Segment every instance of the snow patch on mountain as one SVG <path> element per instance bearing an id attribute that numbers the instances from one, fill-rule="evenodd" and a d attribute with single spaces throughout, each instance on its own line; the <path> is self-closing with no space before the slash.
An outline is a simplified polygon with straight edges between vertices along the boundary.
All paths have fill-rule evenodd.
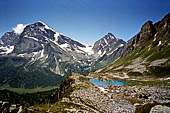
<path id="1" fill-rule="evenodd" d="M 6 54 L 6 55 L 10 53 L 14 50 L 14 46 L 4 46 L 6 47 L 1 46 L 0 49 L 1 50 L 4 52 L 0 52 L 0 54 Z"/>
<path id="2" fill-rule="evenodd" d="M 70 47 L 70 45 L 66 43 L 59 45 L 61 48 L 65 48 Z"/>
<path id="3" fill-rule="evenodd" d="M 102 87 L 97 87 L 99 88 L 101 92 L 106 93 L 107 93 L 106 89 Z"/>
<path id="4" fill-rule="evenodd" d="M 85 52 L 89 55 L 95 54 L 94 53 L 92 49 L 93 47 L 86 44 L 85 47 L 78 47 L 79 49 Z"/>
<path id="5" fill-rule="evenodd" d="M 156 39 L 156 36 L 153 40 L 153 43 Z"/>
<path id="6" fill-rule="evenodd" d="M 58 40 L 58 36 L 60 36 L 60 34 L 56 32 L 55 31 L 54 38 L 55 38 L 54 41 L 57 42 Z"/>
<path id="7" fill-rule="evenodd" d="M 2 44 L 4 44 L 2 40 L 0 38 L 0 44 L 4 45 Z"/>
<path id="8" fill-rule="evenodd" d="M 124 45 L 125 44 L 120 44 L 119 47 L 123 47 Z"/>
<path id="9" fill-rule="evenodd" d="M 44 45 L 42 43 L 43 50 L 42 48 L 40 58 L 43 58 L 44 56 Z"/>
<path id="10" fill-rule="evenodd" d="M 34 37 L 26 37 L 24 38 L 29 38 L 34 40 L 37 41 L 38 41 L 38 39 Z"/>
<path id="11" fill-rule="evenodd" d="M 54 30 L 48 26 L 48 25 L 41 21 L 37 21 L 40 23 L 44 25 L 45 29 L 48 29 L 54 32 L 56 31 Z"/>
<path id="12" fill-rule="evenodd" d="M 107 41 L 104 37 L 104 41 L 107 46 L 108 42 Z"/>
<path id="13" fill-rule="evenodd" d="M 119 49 L 117 48 L 115 49 L 111 52 L 106 55 L 111 55 L 112 54 L 117 50 Z"/>
<path id="14" fill-rule="evenodd" d="M 98 53 L 100 56 L 102 54 L 101 50 L 99 50 Z"/>
<path id="15" fill-rule="evenodd" d="M 158 46 L 162 45 L 161 44 L 161 41 L 160 40 Z"/>

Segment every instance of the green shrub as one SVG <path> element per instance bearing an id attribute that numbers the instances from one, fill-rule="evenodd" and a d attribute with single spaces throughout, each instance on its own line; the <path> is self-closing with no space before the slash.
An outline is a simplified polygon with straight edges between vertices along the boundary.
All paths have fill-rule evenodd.
<path id="1" fill-rule="evenodd" d="M 157 77 L 163 77 L 167 75 L 170 75 L 170 65 L 168 66 L 163 66 L 165 67 L 159 66 L 152 66 L 148 68 L 152 75 L 153 75 Z"/>
<path id="2" fill-rule="evenodd" d="M 128 72 L 127 75 L 130 76 L 142 76 L 142 73 L 138 72 Z"/>

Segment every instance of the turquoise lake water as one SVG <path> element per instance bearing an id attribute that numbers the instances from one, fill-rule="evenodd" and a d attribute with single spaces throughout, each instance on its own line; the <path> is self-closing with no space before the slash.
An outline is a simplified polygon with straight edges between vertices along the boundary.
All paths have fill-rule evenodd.
<path id="1" fill-rule="evenodd" d="M 133 84 L 133 82 L 122 81 L 114 80 L 103 81 L 98 79 L 90 79 L 90 83 L 91 82 L 96 85 L 102 87 L 104 87 L 110 85 L 119 85 L 120 86 L 129 84 Z"/>

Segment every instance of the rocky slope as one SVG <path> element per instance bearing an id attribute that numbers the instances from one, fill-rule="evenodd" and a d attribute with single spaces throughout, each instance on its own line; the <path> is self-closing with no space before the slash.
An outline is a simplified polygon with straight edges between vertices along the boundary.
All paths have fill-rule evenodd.
<path id="1" fill-rule="evenodd" d="M 58 88 L 49 91 L 36 93 L 23 94 L 19 94 L 6 90 L 2 90 L 0 96 L 0 106 L 2 105 L 0 111 L 10 110 L 14 110 L 19 111 L 19 107 L 21 111 L 26 112 L 26 111 L 30 112 L 39 113 L 45 112 L 60 113 L 66 112 L 73 113 L 78 112 L 89 113 L 105 113 L 109 112 L 116 113 L 123 113 L 121 112 L 130 113 L 145 113 L 163 111 L 169 111 L 170 100 L 169 99 L 170 89 L 169 80 L 161 82 L 156 81 L 150 82 L 136 82 L 135 84 L 119 86 L 115 85 L 111 86 L 111 85 L 103 87 L 97 85 L 90 82 L 90 76 L 87 77 L 76 73 L 71 73 L 66 79 L 62 81 Z M 8 103 L 8 106 L 4 106 L 4 103 Z M 14 109 L 15 105 L 19 106 L 18 107 Z M 158 109 L 158 105 L 160 109 Z"/>
<path id="2" fill-rule="evenodd" d="M 112 99 L 102 90 L 101 89 L 90 82 L 89 81 L 86 77 L 75 73 L 73 73 L 65 80 L 67 81 L 63 82 L 59 89 L 65 89 L 63 90 L 59 90 L 59 92 L 54 93 L 51 99 L 55 101 L 54 102 L 56 104 L 52 104 L 50 108 L 44 107 L 47 105 L 45 105 L 41 107 L 40 106 L 33 108 L 39 110 L 36 112 L 43 112 L 47 111 L 52 112 L 72 112 L 70 113 L 77 112 L 94 112 L 98 113 L 105 112 L 115 112 L 113 113 L 122 112 L 130 113 L 135 109 L 131 108 L 123 108 L 118 104 L 114 104 Z M 55 98 L 57 98 L 60 97 L 60 99 L 55 100 Z M 68 82 L 71 81 L 73 82 Z"/>
<path id="3" fill-rule="evenodd" d="M 128 79 L 147 80 L 154 78 L 152 77 L 168 79 L 170 72 L 169 67 L 170 69 L 170 18 L 170 14 L 167 14 L 162 20 L 154 24 L 150 21 L 147 22 L 142 26 L 141 31 L 130 40 L 128 41 L 128 45 L 126 49 L 121 58 L 116 61 L 109 66 L 105 68 L 101 71 L 100 72 L 111 77 L 120 77 Z"/>
<path id="4" fill-rule="evenodd" d="M 37 106 L 34 106 L 31 110 L 35 112 L 56 112 L 60 113 L 67 112 L 73 113 L 78 112 L 89 113 L 105 113 L 109 112 L 114 113 L 123 113 L 121 112 L 130 113 L 134 113 L 134 112 L 138 113 L 149 112 L 153 106 L 158 105 L 169 105 L 170 102 L 169 97 L 170 90 L 169 89 L 170 86 L 168 85 L 169 81 L 167 82 L 158 83 L 160 84 L 155 83 L 153 83 L 158 85 L 152 85 L 149 83 L 141 83 L 137 85 L 136 84 L 119 86 L 109 86 L 101 87 L 90 82 L 89 78 L 85 76 L 76 73 L 72 73 L 63 81 L 57 90 L 53 93 L 49 99 L 49 103 Z M 152 103 L 151 106 L 147 104 Z M 166 88 L 164 87 L 166 84 Z M 145 107 L 142 106 L 144 105 Z"/>

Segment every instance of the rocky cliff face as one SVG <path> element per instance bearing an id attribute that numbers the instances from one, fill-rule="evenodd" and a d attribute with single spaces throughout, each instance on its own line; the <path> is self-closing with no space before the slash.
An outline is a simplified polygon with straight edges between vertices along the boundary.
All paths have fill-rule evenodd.
<path id="1" fill-rule="evenodd" d="M 154 27 L 152 23 L 152 21 L 147 21 L 142 27 L 140 32 L 134 36 L 131 40 L 129 40 L 128 46 L 125 52 L 124 52 L 123 56 L 127 56 L 128 55 L 133 51 L 135 47 L 138 48 L 136 47 L 140 47 L 141 44 L 145 43 L 150 40 L 153 39 L 153 38 L 155 31 Z"/>
<path id="2" fill-rule="evenodd" d="M 169 64 L 170 60 L 170 14 L 167 14 L 162 20 L 154 24 L 150 21 L 147 21 L 142 27 L 140 32 L 136 34 L 133 38 L 128 41 L 127 46 L 121 58 L 108 67 L 107 67 L 100 72 L 107 73 L 114 73 L 115 76 L 124 76 L 124 78 L 130 78 L 143 80 L 142 79 L 148 80 L 152 78 L 153 77 L 167 77 L 170 75 L 170 71 L 168 71 L 170 66 Z"/>
<path id="3" fill-rule="evenodd" d="M 166 45 L 167 44 L 169 43 L 167 39 L 170 38 L 169 31 L 170 33 L 169 21 L 170 21 L 169 17 L 170 19 L 170 14 L 167 14 L 162 20 L 154 24 L 153 25 L 152 21 L 148 21 L 142 26 L 141 31 L 137 34 L 131 39 L 128 42 L 128 46 L 126 50 L 123 55 L 124 56 L 126 56 L 130 54 L 134 49 L 143 46 L 141 45 L 150 41 L 152 41 L 152 43 L 154 47 L 160 43 L 157 42 L 159 42 L 158 40 L 162 41 L 160 40 L 166 41 Z"/>

